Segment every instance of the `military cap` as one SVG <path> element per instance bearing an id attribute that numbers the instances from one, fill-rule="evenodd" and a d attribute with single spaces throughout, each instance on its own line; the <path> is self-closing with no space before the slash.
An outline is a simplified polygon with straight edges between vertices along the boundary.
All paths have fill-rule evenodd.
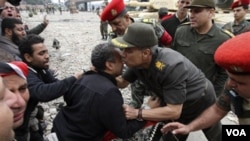
<path id="1" fill-rule="evenodd" d="M 249 0 L 237 0 L 233 2 L 231 6 L 232 10 L 233 9 L 237 7 L 244 6 L 248 6 L 249 4 Z"/>
<path id="2" fill-rule="evenodd" d="M 215 8 L 215 1 L 213 0 L 192 0 L 191 4 L 187 6 L 185 6 L 185 8 L 189 8 L 200 7 L 204 7 Z"/>
<path id="3" fill-rule="evenodd" d="M 4 62 L 0 62 L 0 76 L 4 77 L 9 75 L 16 74 L 23 78 L 23 79 L 27 79 L 26 78 L 28 74 L 28 67 L 24 62 L 20 61 L 13 61 L 8 63 Z"/>
<path id="4" fill-rule="evenodd" d="M 111 43 L 115 46 L 121 48 L 141 47 L 150 47 L 154 46 L 158 44 L 158 40 L 156 34 L 152 25 L 144 23 L 137 22 L 135 23 L 130 24 L 122 37 L 118 37 L 111 40 Z"/>
<path id="5" fill-rule="evenodd" d="M 218 48 L 215 53 L 214 57 L 216 64 L 217 64 L 228 71 L 232 73 L 239 74 L 250 74 L 250 44 L 245 42 L 246 40 L 247 42 L 250 38 L 250 32 L 246 32 L 238 35 L 226 41 L 218 47 Z"/>
<path id="6" fill-rule="evenodd" d="M 122 0 L 112 0 L 104 9 L 102 13 L 101 14 L 101 20 L 104 21 L 111 21 L 118 17 L 119 16 L 123 14 L 126 14 L 127 12 L 126 8 L 125 7 L 124 1 Z"/>

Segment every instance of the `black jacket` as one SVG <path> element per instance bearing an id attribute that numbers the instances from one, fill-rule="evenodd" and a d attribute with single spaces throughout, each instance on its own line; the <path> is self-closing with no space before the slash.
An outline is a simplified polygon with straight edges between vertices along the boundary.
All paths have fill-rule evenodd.
<path id="1" fill-rule="evenodd" d="M 126 120 L 123 109 L 123 99 L 121 93 L 117 87 L 115 79 L 111 76 L 105 73 L 88 72 L 84 74 L 84 76 L 75 83 L 70 90 L 64 97 L 67 104 L 67 106 L 62 108 L 54 120 L 54 130 L 58 137 L 59 141 L 101 141 L 105 133 L 110 130 L 110 131 L 120 138 L 129 138 L 144 125 L 144 122 L 139 121 L 135 120 Z"/>
<path id="2" fill-rule="evenodd" d="M 25 112 L 23 125 L 15 130 L 16 139 L 19 141 L 27 141 L 21 136 L 26 136 L 28 132 L 28 125 L 30 116 L 32 112 L 35 108 L 37 106 L 38 102 L 47 102 L 55 99 L 58 98 L 63 95 L 68 91 L 70 87 L 76 80 L 76 78 L 72 76 L 73 77 L 66 78 L 62 80 L 57 79 L 52 75 L 50 71 L 46 70 L 39 70 L 29 67 L 29 71 L 27 79 L 28 83 L 28 87 L 30 94 L 30 98 Z"/>

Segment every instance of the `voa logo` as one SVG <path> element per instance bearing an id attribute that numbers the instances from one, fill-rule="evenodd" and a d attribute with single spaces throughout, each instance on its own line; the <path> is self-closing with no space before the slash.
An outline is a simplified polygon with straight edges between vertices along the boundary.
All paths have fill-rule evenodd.
<path id="1" fill-rule="evenodd" d="M 243 129 L 226 129 L 226 132 L 228 136 L 247 136 L 245 130 Z"/>

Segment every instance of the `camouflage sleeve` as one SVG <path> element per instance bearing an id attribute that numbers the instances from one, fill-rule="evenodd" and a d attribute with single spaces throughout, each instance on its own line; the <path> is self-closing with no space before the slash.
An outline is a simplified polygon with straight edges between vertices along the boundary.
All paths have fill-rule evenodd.
<path id="1" fill-rule="evenodd" d="M 172 41 L 172 38 L 170 34 L 166 31 L 162 25 L 158 24 L 156 24 L 155 27 L 155 32 L 158 38 L 160 44 L 161 44 L 168 47 L 168 45 L 169 47 Z"/>
<path id="2" fill-rule="evenodd" d="M 230 100 L 229 96 L 228 96 L 224 93 L 222 94 L 218 97 L 217 103 L 216 101 L 217 106 L 221 108 L 222 110 L 226 111 L 230 111 L 231 110 L 230 105 Z"/>
<path id="3" fill-rule="evenodd" d="M 154 28 L 155 28 L 155 32 L 159 40 L 161 38 L 165 31 L 164 26 L 163 28 L 160 24 L 156 24 Z"/>

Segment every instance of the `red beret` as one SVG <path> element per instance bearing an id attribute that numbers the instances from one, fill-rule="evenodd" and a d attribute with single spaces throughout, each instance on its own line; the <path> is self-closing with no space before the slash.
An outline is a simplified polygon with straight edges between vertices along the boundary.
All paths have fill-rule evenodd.
<path id="1" fill-rule="evenodd" d="M 114 19 L 120 15 L 121 14 L 125 12 L 126 12 L 125 5 L 123 0 L 112 0 L 104 9 L 102 13 L 101 14 L 101 20 L 104 21 L 110 21 Z"/>
<path id="2" fill-rule="evenodd" d="M 240 34 L 226 41 L 218 47 L 218 48 L 215 53 L 214 57 L 216 64 L 217 64 L 228 71 L 232 73 L 241 74 L 250 74 L 250 44 L 246 42 L 248 42 L 250 38 L 250 32 L 247 32 Z"/>
<path id="3" fill-rule="evenodd" d="M 244 6 L 248 6 L 250 2 L 249 3 L 250 0 L 236 0 L 232 3 L 231 8 L 233 9 L 237 7 Z"/>
<path id="4" fill-rule="evenodd" d="M 11 75 L 12 74 L 16 74 L 25 79 L 26 79 L 26 78 L 28 74 L 28 67 L 24 62 L 20 61 L 13 61 L 8 63 L 2 62 L 0 62 L 0 76 L 4 77 L 5 76 Z"/>

